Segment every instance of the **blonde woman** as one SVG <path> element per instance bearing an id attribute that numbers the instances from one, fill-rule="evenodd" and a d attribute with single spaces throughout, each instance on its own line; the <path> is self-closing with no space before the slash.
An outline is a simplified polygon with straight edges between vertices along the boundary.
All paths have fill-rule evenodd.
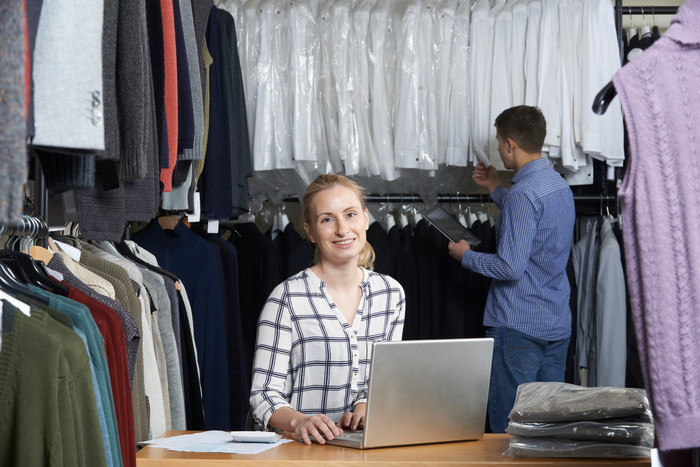
<path id="1" fill-rule="evenodd" d="M 323 174 L 307 187 L 302 199 L 305 232 L 316 247 L 315 264 L 278 285 L 267 300 L 259 320 L 250 399 L 253 418 L 264 428 L 290 432 L 307 444 L 311 444 L 311 435 L 321 444 L 341 434 L 343 429 L 355 430 L 364 427 L 367 385 L 372 342 L 401 339 L 404 321 L 405 296 L 401 285 L 392 278 L 372 271 L 374 253 L 366 238 L 369 221 L 362 188 L 342 175 Z"/>

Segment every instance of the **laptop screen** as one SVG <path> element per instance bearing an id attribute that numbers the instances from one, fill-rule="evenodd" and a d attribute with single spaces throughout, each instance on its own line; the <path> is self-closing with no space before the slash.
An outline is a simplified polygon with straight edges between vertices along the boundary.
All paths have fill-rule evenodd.
<path id="1" fill-rule="evenodd" d="M 485 426 L 493 343 L 491 338 L 459 339 L 380 342 L 373 345 L 365 426 L 364 447 L 376 447 L 476 439 L 483 437 Z"/>

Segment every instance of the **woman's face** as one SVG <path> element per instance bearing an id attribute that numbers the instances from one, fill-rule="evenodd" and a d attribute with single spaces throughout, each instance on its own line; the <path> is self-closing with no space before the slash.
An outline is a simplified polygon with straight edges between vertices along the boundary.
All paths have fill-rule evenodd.
<path id="1" fill-rule="evenodd" d="M 362 208 L 361 200 L 351 189 L 340 185 L 318 192 L 310 202 L 310 209 L 311 217 L 309 222 L 303 225 L 309 238 L 320 249 L 321 261 L 337 263 L 356 262 L 359 255 L 366 243 L 366 234 L 369 224 L 368 211 Z"/>

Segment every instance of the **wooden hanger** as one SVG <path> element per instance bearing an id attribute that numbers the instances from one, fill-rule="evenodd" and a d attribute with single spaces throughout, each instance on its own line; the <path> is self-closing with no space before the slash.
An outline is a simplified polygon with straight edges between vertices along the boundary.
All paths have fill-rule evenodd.
<path id="1" fill-rule="evenodd" d="M 158 218 L 158 222 L 164 230 L 174 230 L 181 218 L 174 216 L 162 216 Z"/>
<path id="2" fill-rule="evenodd" d="M 29 255 L 36 260 L 43 262 L 47 266 L 53 257 L 53 253 L 47 249 L 37 245 L 33 245 L 29 247 Z"/>

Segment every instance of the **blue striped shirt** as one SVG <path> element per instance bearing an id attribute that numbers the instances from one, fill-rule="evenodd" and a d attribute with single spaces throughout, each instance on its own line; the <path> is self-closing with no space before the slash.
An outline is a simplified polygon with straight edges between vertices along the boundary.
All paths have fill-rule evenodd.
<path id="1" fill-rule="evenodd" d="M 363 269 L 364 279 L 360 285 L 363 294 L 353 323 L 348 323 L 332 299 L 324 282 L 309 268 L 284 281 L 273 290 L 260 315 L 254 360 L 250 400 L 253 417 L 265 428 L 274 411 L 281 407 L 290 407 L 304 414 L 324 414 L 336 422 L 357 403 L 366 402 L 372 342 L 401 339 L 404 321 L 405 295 L 402 287 L 394 278 Z"/>
<path id="2" fill-rule="evenodd" d="M 528 162 L 513 176 L 511 189 L 500 186 L 492 192 L 491 197 L 501 211 L 496 223 L 497 251 L 494 255 L 467 250 L 462 257 L 462 266 L 493 279 L 486 305 L 483 324 L 489 327 L 507 327 L 539 339 L 558 340 L 569 337 L 571 332 L 571 314 L 569 306 L 570 288 L 566 272 L 566 266 L 570 252 L 575 218 L 575 211 L 572 191 L 564 179 L 547 165 L 547 161 L 543 158 Z"/>

